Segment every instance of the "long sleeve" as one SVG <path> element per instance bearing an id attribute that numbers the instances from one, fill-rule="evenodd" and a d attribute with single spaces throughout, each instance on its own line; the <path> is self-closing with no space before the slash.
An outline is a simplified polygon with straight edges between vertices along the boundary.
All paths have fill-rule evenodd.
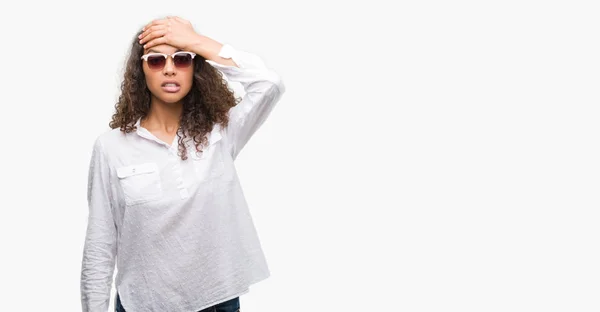
<path id="1" fill-rule="evenodd" d="M 100 139 L 95 141 L 89 169 L 87 198 L 89 214 L 81 268 L 81 303 L 83 312 L 107 312 L 109 307 L 110 295 L 114 270 L 116 253 L 116 228 L 113 216 L 113 208 L 109 188 L 109 169 Z"/>
<path id="2" fill-rule="evenodd" d="M 228 80 L 238 82 L 243 86 L 245 94 L 241 102 L 231 108 L 229 114 L 230 118 L 229 125 L 226 130 L 226 134 L 231 144 L 231 152 L 234 160 L 249 140 L 265 121 L 285 91 L 285 87 L 281 78 L 277 73 L 267 67 L 261 58 L 254 54 L 245 51 L 239 50 L 228 44 L 224 44 L 219 53 L 219 56 L 233 60 L 239 67 L 223 65 L 210 60 L 205 61 L 218 69 L 225 75 Z"/>

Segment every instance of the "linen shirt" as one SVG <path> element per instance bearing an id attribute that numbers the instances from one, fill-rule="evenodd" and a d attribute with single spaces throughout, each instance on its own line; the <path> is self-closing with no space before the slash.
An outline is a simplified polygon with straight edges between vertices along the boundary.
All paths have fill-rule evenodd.
<path id="1" fill-rule="evenodd" d="M 249 286 L 270 276 L 270 272 L 233 162 L 244 146 L 266 119 L 284 92 L 285 87 L 279 75 L 266 66 L 261 58 L 252 53 L 236 49 L 227 43 L 220 49 L 219 56 L 232 59 L 239 67 L 223 65 L 210 60 L 205 61 L 222 72 L 227 80 L 241 83 L 245 92 L 243 100 L 229 111 L 230 122 L 226 128 L 216 125 L 208 135 L 209 145 L 197 154 L 191 138 L 187 138 L 188 160 L 182 160 L 178 155 L 178 136 L 170 143 L 164 142 L 140 125 L 140 119 L 136 121 L 137 131 L 125 134 L 117 128 L 101 133 L 94 141 L 89 169 L 87 198 L 89 214 L 81 268 L 81 300 L 83 312 L 104 312 L 108 311 L 115 264 L 117 271 L 115 286 L 124 308 L 131 312 L 195 312 L 249 292 Z"/>

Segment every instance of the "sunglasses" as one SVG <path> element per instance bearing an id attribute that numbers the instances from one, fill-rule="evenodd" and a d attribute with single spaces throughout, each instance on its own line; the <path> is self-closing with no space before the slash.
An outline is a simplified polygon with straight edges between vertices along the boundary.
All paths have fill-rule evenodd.
<path id="1" fill-rule="evenodd" d="M 180 51 L 170 55 L 162 53 L 150 53 L 144 55 L 140 58 L 146 61 L 150 69 L 156 70 L 157 69 L 162 69 L 166 65 L 166 61 L 169 56 L 171 56 L 173 60 L 175 67 L 180 68 L 185 68 L 189 67 L 192 63 L 192 61 L 196 54 L 192 52 Z"/>

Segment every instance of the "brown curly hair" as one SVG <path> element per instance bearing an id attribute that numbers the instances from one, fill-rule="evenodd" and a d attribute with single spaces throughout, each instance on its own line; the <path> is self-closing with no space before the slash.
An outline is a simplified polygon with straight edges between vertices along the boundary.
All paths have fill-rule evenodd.
<path id="1" fill-rule="evenodd" d="M 207 133 L 211 132 L 215 124 L 220 123 L 222 127 L 226 127 L 229 121 L 228 112 L 230 108 L 238 104 L 242 100 L 236 97 L 224 78 L 222 73 L 206 62 L 204 57 L 197 54 L 193 61 L 194 70 L 192 86 L 189 92 L 182 100 L 183 108 L 180 120 L 180 127 L 178 131 L 179 155 L 183 160 L 187 159 L 187 150 L 183 142 L 187 135 L 192 137 L 196 147 L 196 151 L 201 151 L 200 147 L 208 143 Z M 111 129 L 120 128 L 121 131 L 128 133 L 136 130 L 135 123 L 138 118 L 146 116 L 150 108 L 151 94 L 147 86 L 141 58 L 145 49 L 138 41 L 138 36 L 143 32 L 139 31 L 134 37 L 126 64 L 124 78 L 121 84 L 121 93 L 115 106 L 115 112 L 109 125 Z"/>

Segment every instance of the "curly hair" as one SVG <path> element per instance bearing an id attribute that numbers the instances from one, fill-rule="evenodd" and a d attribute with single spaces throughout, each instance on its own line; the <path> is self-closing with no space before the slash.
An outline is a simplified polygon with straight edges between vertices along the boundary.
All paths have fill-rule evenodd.
<path id="1" fill-rule="evenodd" d="M 222 73 L 206 62 L 204 57 L 198 55 L 194 58 L 193 65 L 194 70 L 192 86 L 189 92 L 182 100 L 183 106 L 178 133 L 179 155 L 183 160 L 187 159 L 187 148 L 183 142 L 187 135 L 193 138 L 197 153 L 201 151 L 200 147 L 208 144 L 207 133 L 211 132 L 215 124 L 219 123 L 225 128 L 229 121 L 228 112 L 230 108 L 238 104 L 242 100 L 236 97 L 224 78 Z M 139 43 L 137 37 L 143 32 L 139 31 L 134 37 L 126 64 L 123 80 L 120 87 L 121 93 L 115 106 L 115 112 L 109 125 L 111 129 L 119 128 L 123 132 L 128 133 L 136 130 L 135 122 L 141 117 L 145 117 L 150 110 L 151 94 L 146 84 L 145 75 L 143 71 L 141 57 L 144 51 L 143 46 Z"/>

